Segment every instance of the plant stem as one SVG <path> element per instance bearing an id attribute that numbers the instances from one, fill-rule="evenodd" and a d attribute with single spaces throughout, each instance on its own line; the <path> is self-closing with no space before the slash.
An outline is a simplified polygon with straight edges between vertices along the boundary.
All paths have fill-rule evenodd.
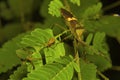
<path id="1" fill-rule="evenodd" d="M 120 5 L 120 1 L 118 1 L 114 3 L 105 7 L 104 9 L 103 7 L 103 11 L 106 11 L 115 7 Z"/>
<path id="2" fill-rule="evenodd" d="M 77 60 L 76 58 L 76 63 L 77 63 L 79 67 L 80 65 L 80 61 L 78 51 L 76 52 L 76 56 Z M 78 72 L 78 80 L 82 80 L 81 76 L 81 72 Z"/>
<path id="3" fill-rule="evenodd" d="M 78 50 L 78 44 L 76 39 L 74 37 L 74 43 L 75 55 L 76 62 L 79 67 L 80 67 L 80 60 Z M 79 71 L 78 74 L 78 80 L 82 80 L 81 75 L 81 71 Z"/>
<path id="4" fill-rule="evenodd" d="M 70 9 L 70 7 L 67 1 L 68 0 L 63 0 L 65 6 L 69 11 Z"/>
<path id="5" fill-rule="evenodd" d="M 113 70 L 120 71 L 120 66 L 113 66 L 111 69 Z"/>
<path id="6" fill-rule="evenodd" d="M 58 27 L 63 30 L 67 30 L 67 29 L 58 24 L 53 24 L 57 27 Z M 53 25 L 52 29 L 54 27 Z"/>
<path id="7" fill-rule="evenodd" d="M 2 22 L 0 18 L 0 28 L 2 28 Z"/>
<path id="8" fill-rule="evenodd" d="M 24 7 L 24 5 L 23 0 L 21 0 L 20 3 L 20 17 L 21 23 L 23 27 L 24 30 L 24 28 L 25 18 L 23 9 Z"/>
<path id="9" fill-rule="evenodd" d="M 54 37 L 57 38 L 70 31 L 71 30 L 66 30 L 56 36 Z"/>
<path id="10" fill-rule="evenodd" d="M 96 72 L 105 80 L 109 80 L 109 78 L 108 78 L 99 71 Z"/>

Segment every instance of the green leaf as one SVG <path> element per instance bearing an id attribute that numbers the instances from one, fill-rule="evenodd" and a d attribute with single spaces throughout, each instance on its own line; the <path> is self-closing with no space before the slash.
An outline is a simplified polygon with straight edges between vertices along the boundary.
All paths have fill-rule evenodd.
<path id="1" fill-rule="evenodd" d="M 20 35 L 13 39 L 5 43 L 0 50 L 0 73 L 5 72 L 8 70 L 21 63 L 21 62 L 17 55 L 16 54 L 16 50 L 20 48 L 20 44 L 21 38 L 25 35 L 23 34 Z"/>
<path id="2" fill-rule="evenodd" d="M 24 45 L 26 45 L 26 47 L 30 46 L 28 47 L 32 46 L 30 47 L 37 46 L 41 47 L 45 46 L 47 42 L 48 42 L 50 38 L 53 38 L 53 34 L 51 29 L 47 29 L 43 30 L 45 29 L 38 29 L 40 28 L 36 29 L 35 30 L 30 33 L 32 34 L 27 35 L 24 37 L 23 38 L 21 43 Z"/>
<path id="3" fill-rule="evenodd" d="M 94 37 L 93 41 L 93 45 L 101 45 L 99 44 L 103 43 L 105 37 L 105 33 L 103 31 L 102 33 L 98 32 L 97 32 Z"/>
<path id="4" fill-rule="evenodd" d="M 108 35 L 112 37 L 119 38 L 120 38 L 119 34 L 120 36 L 120 26 L 119 28 L 120 24 L 119 20 L 120 22 L 120 17 L 114 16 L 106 16 L 102 18 L 101 18 L 100 22 L 99 20 L 100 26 L 98 26 L 99 30 L 104 32 Z"/>
<path id="5" fill-rule="evenodd" d="M 108 35 L 115 38 L 119 38 L 120 36 L 119 37 L 120 33 L 120 26 L 119 28 L 120 25 L 119 20 L 120 22 L 120 18 L 116 16 L 105 16 L 103 17 L 102 17 L 98 20 L 93 20 L 95 21 L 90 20 L 92 21 L 88 20 L 90 21 L 86 20 L 84 21 L 84 25 L 86 30 L 94 32 L 97 31 L 104 32 Z"/>
<path id="6" fill-rule="evenodd" d="M 59 58 L 54 61 L 61 64 L 68 64 L 69 62 L 75 60 L 70 56 L 65 56 L 60 58 Z"/>
<path id="7" fill-rule="evenodd" d="M 73 62 L 73 66 L 76 71 L 76 72 L 80 72 L 80 68 L 77 63 Z"/>
<path id="8" fill-rule="evenodd" d="M 105 33 L 103 32 L 96 32 L 94 36 L 92 43 L 91 41 L 92 44 L 85 47 L 86 53 L 89 54 L 93 54 L 91 55 L 96 54 L 101 55 L 101 54 L 105 56 L 108 55 L 108 50 L 107 45 L 105 41 Z M 91 38 L 92 38 L 92 37 L 91 36 Z"/>
<path id="9" fill-rule="evenodd" d="M 91 32 L 87 37 L 85 43 L 86 41 L 86 44 L 90 45 L 91 41 L 92 43 L 93 34 Z"/>
<path id="10" fill-rule="evenodd" d="M 85 49 L 86 53 L 91 55 L 95 54 L 99 54 L 99 51 L 92 45 L 93 46 L 89 45 L 91 46 L 86 46 Z"/>
<path id="11" fill-rule="evenodd" d="M 102 7 L 102 4 L 100 2 L 98 3 L 97 4 L 90 7 L 87 8 L 89 9 L 86 9 L 83 15 L 83 18 L 95 17 L 100 11 Z"/>
<path id="12" fill-rule="evenodd" d="M 99 33 L 101 32 L 97 32 L 94 37 L 93 42 L 93 44 L 94 48 L 98 50 L 99 51 L 98 54 L 101 54 L 108 57 L 108 49 L 109 51 L 108 46 L 105 40 L 105 33 L 103 32 Z"/>
<path id="13" fill-rule="evenodd" d="M 44 53 L 46 57 L 46 62 L 49 63 L 50 63 L 56 60 L 56 58 L 60 58 L 61 56 L 65 56 L 65 51 L 63 43 L 57 43 L 55 44 L 50 47 L 44 49 Z"/>
<path id="14" fill-rule="evenodd" d="M 72 64 L 66 64 L 68 65 L 60 70 L 62 71 L 58 71 L 60 72 L 56 74 L 57 75 L 53 77 L 52 80 L 71 80 L 72 79 L 74 70 Z"/>
<path id="15" fill-rule="evenodd" d="M 92 62 L 96 65 L 98 70 L 100 71 L 104 71 L 107 70 L 107 69 L 112 67 L 112 64 L 109 58 L 98 55 L 87 55 L 87 59 Z"/>
<path id="16" fill-rule="evenodd" d="M 10 79 L 7 80 L 20 80 L 27 75 L 27 66 L 25 65 L 21 65 L 21 66 L 17 68 L 17 71 L 16 69 L 12 75 L 10 75 Z"/>
<path id="17" fill-rule="evenodd" d="M 78 72 L 80 72 L 80 68 L 79 68 L 78 64 L 75 63 L 73 58 L 70 54 L 69 57 L 67 56 L 62 57 L 62 58 L 63 59 L 59 58 L 54 61 L 62 64 L 68 64 L 70 60 L 71 61 L 72 61 L 73 68 Z"/>
<path id="18" fill-rule="evenodd" d="M 52 63 L 53 61 L 55 61 L 56 58 L 60 58 L 60 57 L 65 55 L 65 49 L 64 49 L 64 44 L 59 42 L 58 40 L 55 39 L 55 42 L 50 45 L 50 46 L 47 46 L 48 45 L 48 43 L 51 38 L 54 38 L 53 34 L 51 29 L 36 29 L 35 30 L 31 32 L 31 34 L 25 35 L 25 37 L 22 38 L 22 42 L 21 42 L 24 45 L 24 47 L 33 47 L 36 50 L 36 53 L 33 54 L 32 55 L 34 55 L 34 56 L 31 57 L 34 58 L 35 55 L 38 56 L 39 58 L 40 54 L 42 55 L 43 54 L 45 55 L 46 63 Z M 27 54 L 22 57 L 26 56 Z M 39 54 L 39 52 L 41 53 Z M 38 53 L 39 55 L 37 55 Z M 22 54 L 23 54 L 23 53 Z M 41 57 L 40 57 L 41 58 Z"/>
<path id="19" fill-rule="evenodd" d="M 59 17 L 61 15 L 60 10 L 60 8 L 64 7 L 63 6 L 62 2 L 59 0 L 54 0 L 50 2 L 48 10 L 49 10 L 48 14 L 49 13 L 53 16 Z"/>
<path id="20" fill-rule="evenodd" d="M 78 4 L 76 5 L 80 6 L 80 0 L 70 0 L 73 4 Z"/>
<path id="21" fill-rule="evenodd" d="M 92 6 L 97 3 L 98 3 L 98 0 L 80 0 L 80 6 L 77 6 L 73 4 L 70 4 L 71 8 L 70 6 L 72 12 L 76 17 L 77 18 L 81 20 L 82 16 L 83 16 L 85 11 L 86 11 L 86 9 Z"/>
<path id="22" fill-rule="evenodd" d="M 44 24 L 42 24 L 42 27 L 45 28 L 51 28 L 52 26 L 53 30 L 53 32 L 56 36 L 57 35 L 62 32 L 65 27 L 66 29 L 65 23 L 61 22 L 63 21 L 61 17 L 55 18 L 57 17 L 50 16 L 52 15 L 48 13 L 48 6 L 51 0 L 43 0 L 42 4 L 41 5 L 40 12 L 39 10 L 41 16 L 42 15 L 45 19 Z M 62 26 L 63 29 L 62 29 L 58 26 Z M 51 21 L 51 19 L 52 19 L 52 20 Z M 56 24 L 57 24 L 57 25 L 56 26 Z"/>
<path id="23" fill-rule="evenodd" d="M 37 79 L 42 80 L 71 80 L 73 76 L 74 68 L 73 70 L 73 65 L 71 60 L 69 61 L 68 59 L 68 63 L 64 64 L 64 65 L 59 63 L 55 63 L 47 64 L 43 66 L 39 67 L 31 72 L 31 73 L 28 74 L 28 77 L 27 77 L 22 80 L 39 80 Z M 62 59 L 64 62 L 65 57 L 64 59 Z"/>
<path id="24" fill-rule="evenodd" d="M 103 33 L 97 32 L 94 37 L 93 41 L 93 45 L 94 47 L 102 52 L 103 52 L 104 51 L 103 47 L 104 49 L 103 45 L 105 37 L 105 33 L 103 32 L 101 32 Z M 102 50 L 103 50 L 103 51 L 102 51 Z"/>
<path id="25" fill-rule="evenodd" d="M 33 70 L 38 68 L 43 65 L 42 57 L 39 52 L 35 52 L 33 53 L 28 55 L 26 59 L 29 59 L 27 60 L 29 61 L 26 60 L 25 64 L 27 65 L 27 71 L 29 72 L 33 71 Z"/>
<path id="26" fill-rule="evenodd" d="M 32 47 L 29 47 L 25 48 L 16 50 L 16 53 L 19 58 L 24 60 L 28 57 L 32 55 L 35 51 Z"/>
<path id="27" fill-rule="evenodd" d="M 30 54 L 26 53 L 27 52 L 21 49 L 17 49 L 19 50 L 16 50 L 16 53 L 18 57 L 22 59 L 26 59 L 26 57 Z"/>
<path id="28" fill-rule="evenodd" d="M 81 60 L 80 61 L 80 65 L 81 75 L 81 79 L 84 80 L 97 80 L 96 75 L 97 70 L 95 65 L 91 63 L 86 63 L 85 61 Z"/>

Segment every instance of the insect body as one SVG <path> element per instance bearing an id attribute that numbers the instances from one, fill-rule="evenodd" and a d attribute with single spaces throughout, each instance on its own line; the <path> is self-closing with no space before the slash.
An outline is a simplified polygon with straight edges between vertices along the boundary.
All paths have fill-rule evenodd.
<path id="1" fill-rule="evenodd" d="M 50 38 L 46 45 L 46 47 L 50 47 L 51 45 L 55 43 L 55 38 Z"/>
<path id="2" fill-rule="evenodd" d="M 61 13 L 65 20 L 69 22 L 71 26 L 72 27 L 76 27 L 77 23 L 78 25 L 77 19 L 72 15 L 73 14 L 68 11 L 62 8 L 61 9 Z"/>
<path id="3" fill-rule="evenodd" d="M 45 50 L 43 49 L 51 47 L 51 45 L 55 43 L 55 38 L 50 38 L 43 48 L 40 50 L 40 54 L 42 57 L 42 61 L 44 66 L 46 63 L 46 58 L 47 54 L 45 54 Z M 50 55 L 49 57 L 51 57 Z M 48 52 L 48 51 L 47 50 L 47 52 Z"/>
<path id="4" fill-rule="evenodd" d="M 83 42 L 81 41 L 82 39 L 81 38 L 82 34 L 84 31 L 84 30 L 83 26 L 80 25 L 78 21 L 72 14 L 72 13 L 62 8 L 61 9 L 61 14 L 68 24 L 68 26 L 71 31 L 71 32 L 76 39 L 80 42 Z"/>

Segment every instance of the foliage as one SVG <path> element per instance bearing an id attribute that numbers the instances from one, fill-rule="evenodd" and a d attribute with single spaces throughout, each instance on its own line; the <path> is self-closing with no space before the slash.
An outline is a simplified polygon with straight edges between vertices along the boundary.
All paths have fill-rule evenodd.
<path id="1" fill-rule="evenodd" d="M 96 66 L 93 64 L 92 63 L 87 63 L 82 60 L 81 60 L 81 75 L 82 75 L 82 80 L 88 80 L 89 79 L 89 80 L 97 80 L 97 78 L 96 78 L 96 72 L 97 72 Z M 90 73 L 90 72 L 92 72 Z M 91 73 L 93 73 L 91 74 Z M 86 77 L 86 76 L 88 76 Z M 85 72 L 85 73 L 84 73 Z"/>
<path id="2" fill-rule="evenodd" d="M 109 46 L 107 44 L 106 39 L 106 35 L 120 39 L 120 22 L 119 24 L 120 19 L 119 17 L 109 16 L 104 16 L 102 13 L 102 3 L 96 0 L 64 0 L 66 1 L 58 0 L 43 0 L 40 4 L 40 0 L 8 0 L 9 8 L 8 7 L 4 0 L 0 2 L 0 8 L 1 12 L 0 17 L 7 21 L 12 20 L 12 23 L 7 23 L 7 25 L 2 25 L 0 21 L 1 28 L 0 26 L 0 37 L 2 33 L 3 34 L 0 38 L 0 42 L 3 42 L 2 38 L 6 39 L 11 39 L 3 45 L 0 49 L 0 74 L 7 73 L 10 69 L 11 73 L 9 76 L 9 80 L 100 80 L 99 74 L 97 73 L 98 71 L 103 72 L 108 69 L 112 67 L 112 62 L 110 58 L 109 50 Z M 36 21 L 32 22 L 33 17 L 32 16 L 34 11 L 38 10 L 40 16 L 44 17 L 43 23 L 42 23 Z M 61 15 L 61 8 L 65 10 L 68 14 L 63 11 L 66 15 Z M 77 30 L 81 30 L 84 29 L 81 33 L 77 32 Z M 73 27 L 74 31 L 71 30 L 71 25 L 75 26 Z M 65 17 L 65 23 L 64 21 L 62 17 Z M 72 19 L 76 23 L 72 23 Z M 11 38 L 15 36 L 16 34 L 16 37 L 12 39 Z M 80 36 L 76 34 L 82 34 Z M 21 33 L 19 36 L 17 34 Z M 71 16 L 68 15 L 73 15 Z M 31 28 L 32 25 L 32 30 Z"/>
<path id="3" fill-rule="evenodd" d="M 20 41 L 23 36 L 23 34 L 18 36 L 12 40 L 5 43 L 0 50 L 0 56 L 1 54 L 0 59 L 0 64 L 1 70 L 0 68 L 0 73 L 8 71 L 10 69 L 11 69 L 17 65 L 21 63 L 20 59 L 18 58 L 16 54 L 16 50 L 20 48 L 20 44 L 19 46 L 20 42 Z"/>
<path id="4" fill-rule="evenodd" d="M 19 68 L 15 71 L 14 72 L 10 77 L 10 80 L 21 80 L 24 76 L 25 78 L 25 76 L 27 73 L 27 66 L 25 65 L 20 65 L 22 66 L 18 67 Z"/>
<path id="5" fill-rule="evenodd" d="M 60 10 L 61 7 L 63 7 L 63 5 L 60 0 L 55 0 L 51 1 L 48 9 L 50 14 L 54 16 L 55 14 L 57 17 L 61 15 L 59 14 L 61 14 L 59 10 Z"/>
<path id="6" fill-rule="evenodd" d="M 60 79 L 67 80 L 71 80 L 73 75 L 73 71 L 72 60 L 68 58 L 68 60 L 65 59 L 67 58 L 63 58 L 62 61 L 64 61 L 64 64 L 55 63 L 49 64 L 44 65 L 46 66 L 42 66 L 36 69 L 30 73 L 29 72 L 28 77 L 23 79 L 24 80 L 36 79 L 40 79 L 41 80 L 41 79 L 48 80 L 62 80 Z"/>
<path id="7" fill-rule="evenodd" d="M 80 0 L 70 0 L 71 2 L 78 5 L 79 7 L 80 5 Z"/>

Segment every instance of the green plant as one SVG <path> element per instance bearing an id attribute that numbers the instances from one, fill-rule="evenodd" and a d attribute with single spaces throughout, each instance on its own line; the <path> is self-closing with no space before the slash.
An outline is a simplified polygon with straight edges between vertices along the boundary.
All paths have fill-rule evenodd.
<path id="1" fill-rule="evenodd" d="M 0 73 L 4 73 L 8 71 L 8 70 L 12 70 L 12 68 L 17 67 L 17 69 L 9 76 L 9 80 L 100 80 L 100 76 L 106 80 L 110 80 L 108 78 L 104 76 L 101 72 L 103 72 L 108 69 L 112 67 L 112 64 L 109 53 L 109 48 L 106 42 L 106 35 L 109 35 L 118 39 L 119 41 L 120 29 L 117 29 L 120 25 L 119 23 L 120 19 L 119 17 L 109 16 L 104 16 L 102 13 L 102 9 L 101 11 L 102 4 L 96 0 L 92 0 L 92 1 L 87 0 L 85 1 L 90 3 L 85 3 L 84 0 L 51 0 L 45 0 L 42 5 L 40 10 L 40 14 L 44 17 L 46 18 L 44 24 L 41 24 L 35 23 L 35 27 L 38 26 L 34 30 L 21 34 L 9 41 L 4 44 L 0 50 Z M 28 9 L 31 7 L 32 3 L 33 0 L 29 1 L 29 5 L 27 5 L 23 11 L 24 12 L 20 14 L 21 10 L 20 12 L 16 12 L 18 8 L 14 7 L 15 3 L 13 4 L 11 0 L 9 0 L 11 5 L 14 6 L 10 8 L 16 13 L 15 17 L 18 19 L 21 14 L 21 18 L 20 20 L 23 26 L 27 17 L 23 17 L 26 15 L 30 15 L 31 11 L 31 10 Z M 12 18 L 12 17 L 10 13 L 8 17 L 4 13 L 5 18 Z M 69 43 L 65 42 L 68 40 L 72 41 Z M 48 26 L 53 25 L 52 29 Z M 112 28 L 114 25 L 114 29 Z M 44 26 L 44 28 L 41 27 Z"/>

